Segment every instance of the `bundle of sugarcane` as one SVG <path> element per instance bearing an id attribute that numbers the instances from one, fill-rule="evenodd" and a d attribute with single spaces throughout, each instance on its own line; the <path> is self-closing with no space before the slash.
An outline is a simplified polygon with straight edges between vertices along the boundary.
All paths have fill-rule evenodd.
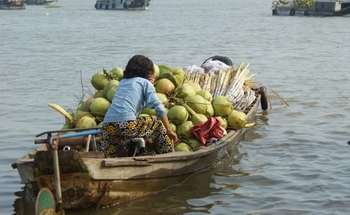
<path id="1" fill-rule="evenodd" d="M 227 91 L 229 85 L 233 77 L 235 72 L 233 68 L 231 66 L 229 69 L 225 70 L 219 70 L 218 72 L 214 73 L 205 73 L 198 71 L 186 71 L 187 74 L 185 79 L 193 82 L 201 86 L 202 89 L 205 90 L 209 91 L 213 96 L 217 96 L 224 95 Z"/>
<path id="2" fill-rule="evenodd" d="M 246 110 L 246 108 L 250 106 L 255 100 L 256 99 L 256 95 L 255 91 L 251 90 L 252 89 L 247 89 L 244 93 L 244 95 L 240 101 L 240 102 L 235 105 L 236 110 L 240 110 L 242 111 Z"/>
<path id="3" fill-rule="evenodd" d="M 232 81 L 234 76 L 236 72 L 232 67 L 231 68 L 223 72 L 223 81 L 221 83 L 220 89 L 218 93 L 218 96 L 225 95 L 226 95 L 228 88 L 230 85 L 231 81 Z"/>
<path id="4" fill-rule="evenodd" d="M 199 85 L 203 90 L 207 90 L 211 91 L 211 85 L 210 81 L 212 76 L 212 74 L 207 73 L 203 72 L 200 70 L 186 70 L 185 68 L 186 75 L 185 79 L 186 81 L 190 81 L 194 83 Z"/>
<path id="5" fill-rule="evenodd" d="M 249 65 L 240 64 L 236 71 L 231 67 L 226 70 L 220 70 L 214 73 L 206 73 L 199 70 L 194 70 L 186 71 L 187 73 L 186 79 L 195 83 L 199 85 L 202 89 L 210 92 L 214 97 L 221 96 L 226 96 L 234 104 L 235 108 L 239 110 L 243 110 L 255 101 L 255 93 L 252 89 L 255 84 L 253 80 L 254 75 L 250 74 Z"/>
<path id="6" fill-rule="evenodd" d="M 255 99 L 255 92 L 251 89 L 254 84 L 253 79 L 254 75 L 250 73 L 249 68 L 248 70 L 249 65 L 240 64 L 237 70 L 235 75 L 231 81 L 229 86 L 225 94 L 225 95 L 234 105 L 236 109 L 243 110 L 251 104 Z"/>
<path id="7" fill-rule="evenodd" d="M 211 80 L 213 76 L 214 75 L 210 73 L 206 73 L 208 74 L 205 74 L 203 81 L 203 85 L 201 85 L 202 89 L 207 91 L 211 92 Z"/>

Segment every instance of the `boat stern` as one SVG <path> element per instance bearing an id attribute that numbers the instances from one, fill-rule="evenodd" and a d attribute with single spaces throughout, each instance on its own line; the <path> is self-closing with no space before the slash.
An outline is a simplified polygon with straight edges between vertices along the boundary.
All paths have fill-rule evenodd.
<path id="1" fill-rule="evenodd" d="M 25 156 L 19 159 L 15 162 L 11 164 L 12 168 L 17 170 L 20 176 L 22 185 L 23 184 L 28 184 L 34 182 L 35 182 L 34 169 L 34 159 L 27 156 Z"/>

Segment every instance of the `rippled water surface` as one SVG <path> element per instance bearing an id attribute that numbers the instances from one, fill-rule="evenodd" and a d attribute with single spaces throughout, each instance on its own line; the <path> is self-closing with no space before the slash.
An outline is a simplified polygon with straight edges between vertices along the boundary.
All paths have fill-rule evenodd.
<path id="1" fill-rule="evenodd" d="M 286 106 L 272 91 L 272 108 L 267 115 L 259 114 L 257 127 L 250 131 L 240 145 L 238 160 L 227 159 L 226 164 L 210 172 L 190 177 L 185 183 L 159 195 L 133 202 L 128 205 L 99 212 L 91 210 L 85 214 L 260 214 L 350 214 L 350 146 L 346 144 L 350 139 L 350 62 L 350 17 L 271 17 L 270 1 L 246 0 L 221 0 L 217 1 L 201 0 L 152 0 L 149 11 L 128 12 L 122 11 L 95 11 L 93 0 L 60 0 L 61 9 L 29 6 L 24 11 L 0 11 L 0 214 L 12 214 L 16 191 L 20 191 L 22 186 L 17 172 L 10 167 L 10 163 L 33 148 L 34 135 L 44 130 L 57 129 L 63 124 L 63 118 L 47 108 L 47 103 L 55 102 L 67 107 L 74 107 L 81 96 L 80 70 L 86 85 L 91 74 L 103 67 L 124 66 L 129 58 L 136 53 L 148 55 L 157 63 L 183 66 L 200 63 L 206 58 L 215 54 L 230 56 L 234 62 L 249 62 L 256 78 L 282 97 L 289 106 Z"/>

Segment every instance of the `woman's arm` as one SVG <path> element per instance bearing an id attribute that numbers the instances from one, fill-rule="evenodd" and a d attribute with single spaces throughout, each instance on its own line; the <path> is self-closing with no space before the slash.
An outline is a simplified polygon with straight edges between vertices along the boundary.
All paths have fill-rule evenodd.
<path id="1" fill-rule="evenodd" d="M 176 134 L 170 127 L 170 125 L 167 115 L 163 115 L 165 116 L 161 117 L 161 120 L 167 131 L 168 136 L 172 139 L 175 144 L 178 140 L 178 138 Z"/>
<path id="2" fill-rule="evenodd" d="M 177 142 L 178 139 L 176 133 L 171 130 L 169 121 L 165 111 L 164 105 L 160 102 L 158 98 L 155 90 L 153 85 L 149 82 L 147 80 L 147 85 L 145 88 L 146 106 L 149 107 L 153 108 L 156 110 L 158 118 L 161 120 L 167 131 L 167 133 L 171 139 L 175 142 Z"/>

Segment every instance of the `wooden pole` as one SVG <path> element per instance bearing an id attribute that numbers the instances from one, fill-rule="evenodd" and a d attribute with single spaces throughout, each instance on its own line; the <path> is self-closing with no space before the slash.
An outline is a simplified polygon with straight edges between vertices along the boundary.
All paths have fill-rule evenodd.
<path id="1" fill-rule="evenodd" d="M 55 184 L 56 194 L 57 206 L 59 210 L 61 209 L 62 205 L 62 192 L 61 188 L 60 171 L 59 167 L 58 148 L 58 143 L 59 145 L 58 139 L 54 138 L 56 139 L 51 139 L 51 144 L 53 151 L 53 162 L 54 174 Z"/>

